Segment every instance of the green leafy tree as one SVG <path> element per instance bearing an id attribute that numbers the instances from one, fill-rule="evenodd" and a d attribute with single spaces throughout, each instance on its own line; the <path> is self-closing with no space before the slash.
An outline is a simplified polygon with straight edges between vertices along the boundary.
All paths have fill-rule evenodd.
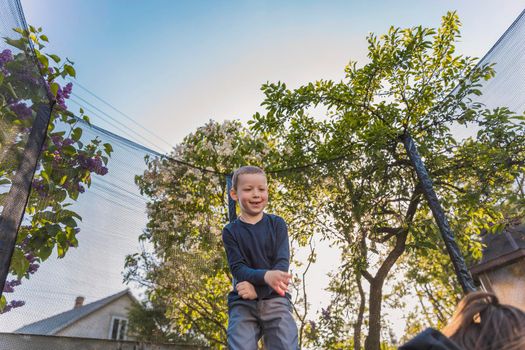
<path id="1" fill-rule="evenodd" d="M 87 143 L 81 141 L 83 129 L 79 120 L 67 108 L 65 103 L 72 91 L 72 83 L 61 86 L 58 81 L 64 78 L 77 76 L 72 62 L 67 59 L 63 61 L 58 55 L 44 53 L 44 43 L 48 41 L 41 28 L 37 29 L 30 25 L 29 30 L 16 29 L 16 38 L 4 38 L 6 43 L 13 49 L 6 49 L 0 53 L 0 187 L 0 202 L 8 195 L 7 191 L 15 174 L 32 126 L 36 117 L 39 106 L 53 104 L 46 140 L 42 149 L 38 166 L 33 178 L 32 189 L 26 208 L 25 220 L 19 230 L 9 272 L 16 278 L 7 281 L 4 287 L 4 293 L 11 293 L 23 278 L 29 278 L 55 249 L 59 257 L 64 257 L 70 247 L 78 247 L 78 241 L 76 236 L 79 231 L 78 222 L 82 219 L 76 212 L 68 208 L 91 183 L 92 174 L 105 175 L 108 171 L 106 166 L 113 147 L 109 144 L 102 145 L 100 140 L 95 139 Z M 0 310 L 5 313 L 14 307 L 23 306 L 23 301 L 11 300 L 9 303 L 3 294 L 0 303 Z M 80 110 L 80 117 L 89 124 L 89 118 Z"/>
<path id="2" fill-rule="evenodd" d="M 181 335 L 174 330 L 171 322 L 166 315 L 167 309 L 167 305 L 163 304 L 157 300 L 150 301 L 145 301 L 140 303 L 133 304 L 128 313 L 129 324 L 128 333 L 136 339 L 140 341 L 155 343 L 170 343 L 194 345 L 204 345 L 203 341 L 193 334 L 189 333 Z"/>
<path id="3" fill-rule="evenodd" d="M 438 29 L 418 27 L 405 29 L 391 28 L 384 36 L 369 35 L 369 62 L 360 68 L 353 62 L 346 67 L 344 79 L 339 82 L 322 80 L 291 90 L 281 83 L 263 85 L 266 113 L 254 115 L 252 130 L 274 136 L 278 147 L 292 149 L 288 156 L 284 153 L 281 162 L 285 166 L 299 166 L 310 163 L 323 164 L 316 172 L 304 173 L 304 178 L 325 178 L 320 183 L 329 199 L 325 208 L 323 237 L 340 248 L 342 263 L 335 278 L 356 281 L 356 287 L 368 285 L 368 293 L 356 293 L 360 300 L 354 330 L 354 349 L 361 348 L 361 326 L 367 325 L 365 349 L 376 350 L 381 347 L 382 306 L 385 285 L 399 259 L 408 252 L 411 258 L 407 264 L 424 255 L 430 263 L 431 255 L 444 250 L 418 178 L 404 145 L 408 137 L 415 139 L 446 213 L 455 219 L 452 223 L 463 251 L 471 259 L 479 258 L 480 250 L 477 234 L 481 228 L 502 218 L 496 206 L 513 192 L 515 181 L 523 171 L 523 149 L 524 125 L 522 117 L 517 117 L 505 109 L 485 110 L 471 98 L 480 94 L 481 81 L 492 77 L 494 73 L 490 65 L 476 65 L 476 59 L 455 54 L 455 43 L 460 37 L 460 23 L 456 13 L 447 13 Z M 443 279 L 446 272 L 450 282 L 449 260 L 441 259 L 432 263 L 445 267 L 419 272 L 432 283 L 436 275 Z M 450 130 L 457 124 L 479 129 L 476 136 L 461 140 L 455 138 Z M 352 289 L 344 288 L 338 293 L 347 296 Z M 408 272 L 407 279 L 417 277 Z M 364 299 L 367 307 L 361 307 Z"/>

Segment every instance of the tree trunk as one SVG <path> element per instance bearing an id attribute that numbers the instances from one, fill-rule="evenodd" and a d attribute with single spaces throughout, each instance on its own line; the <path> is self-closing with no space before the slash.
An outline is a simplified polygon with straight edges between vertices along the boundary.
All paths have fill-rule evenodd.
<path id="1" fill-rule="evenodd" d="M 370 283 L 369 300 L 369 330 L 368 335 L 365 342 L 365 350 L 380 350 L 381 332 L 381 320 L 382 298 L 382 290 L 384 279 L 380 280 L 374 280 L 374 282 Z"/>
<path id="2" fill-rule="evenodd" d="M 418 185 L 413 192 L 409 206 L 405 215 L 405 222 L 406 226 L 399 231 L 396 236 L 396 241 L 394 246 L 379 268 L 375 276 L 373 276 L 367 271 L 362 272 L 363 276 L 367 279 L 370 284 L 369 301 L 369 331 L 365 343 L 365 350 L 380 350 L 382 294 L 382 288 L 387 277 L 390 271 L 399 257 L 404 253 L 410 225 L 417 210 L 420 200 L 420 186 Z"/>
<path id="3" fill-rule="evenodd" d="M 354 345 L 354 350 L 361 350 L 361 333 L 364 314 L 366 300 L 364 291 L 362 285 L 361 278 L 361 274 L 357 274 L 356 280 L 359 292 L 360 300 L 357 318 L 356 322 L 354 326 L 354 335 L 353 339 Z"/>

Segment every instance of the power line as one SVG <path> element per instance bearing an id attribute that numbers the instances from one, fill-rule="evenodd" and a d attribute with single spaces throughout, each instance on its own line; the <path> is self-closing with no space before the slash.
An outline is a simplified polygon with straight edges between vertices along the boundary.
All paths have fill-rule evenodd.
<path id="1" fill-rule="evenodd" d="M 83 102 L 96 110 L 112 120 L 117 123 L 125 127 L 122 123 L 115 118 L 99 108 L 83 98 L 74 93 L 71 94 Z M 157 149 L 162 150 L 162 147 L 159 146 L 132 129 L 128 127 L 125 128 L 129 130 L 129 131 L 133 133 L 143 140 L 157 148 Z M 72 101 L 74 102 L 79 105 L 81 105 L 79 103 L 73 100 Z M 105 119 L 99 115 L 98 114 L 99 117 Z"/>
<path id="2" fill-rule="evenodd" d="M 83 109 L 88 112 L 92 115 L 100 118 L 105 122 L 118 130 L 127 136 L 131 138 L 129 139 L 134 139 L 135 137 L 127 132 L 126 130 L 112 123 L 112 122 L 101 116 L 92 110 L 84 106 L 84 105 L 72 98 L 68 99 L 75 104 L 76 104 Z M 79 122 L 82 119 L 78 118 Z M 113 118 L 110 120 L 114 120 Z"/>
<path id="3" fill-rule="evenodd" d="M 74 83 L 77 85 L 82 89 L 112 109 L 116 112 L 123 116 L 142 129 L 148 133 L 152 136 L 161 141 L 167 145 L 171 148 L 172 144 L 151 131 L 142 125 L 125 113 L 113 106 L 112 104 L 105 100 L 100 97 L 88 89 L 81 84 L 75 78 Z"/>

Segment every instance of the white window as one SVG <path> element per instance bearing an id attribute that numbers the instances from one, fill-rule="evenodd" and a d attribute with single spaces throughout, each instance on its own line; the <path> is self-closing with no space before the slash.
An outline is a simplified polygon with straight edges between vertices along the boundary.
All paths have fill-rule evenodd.
<path id="1" fill-rule="evenodd" d="M 109 333 L 109 339 L 116 340 L 127 340 L 127 329 L 128 321 L 126 318 L 113 316 L 111 321 Z"/>

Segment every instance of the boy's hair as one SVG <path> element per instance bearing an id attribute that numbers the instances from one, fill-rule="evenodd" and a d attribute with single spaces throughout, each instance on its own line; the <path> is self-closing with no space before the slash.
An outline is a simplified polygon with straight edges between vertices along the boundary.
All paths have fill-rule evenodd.
<path id="1" fill-rule="evenodd" d="M 266 173 L 260 168 L 256 166 L 243 166 L 234 171 L 232 178 L 232 189 L 237 190 L 238 181 L 240 176 L 242 175 L 249 174 L 260 174 L 266 176 Z"/>
<path id="2" fill-rule="evenodd" d="M 470 293 L 463 298 L 459 304 L 449 324 L 443 329 L 443 333 L 465 350 L 512 350 L 525 349 L 525 312 L 513 306 L 500 304 L 498 299 L 494 294 L 480 291 Z"/>

